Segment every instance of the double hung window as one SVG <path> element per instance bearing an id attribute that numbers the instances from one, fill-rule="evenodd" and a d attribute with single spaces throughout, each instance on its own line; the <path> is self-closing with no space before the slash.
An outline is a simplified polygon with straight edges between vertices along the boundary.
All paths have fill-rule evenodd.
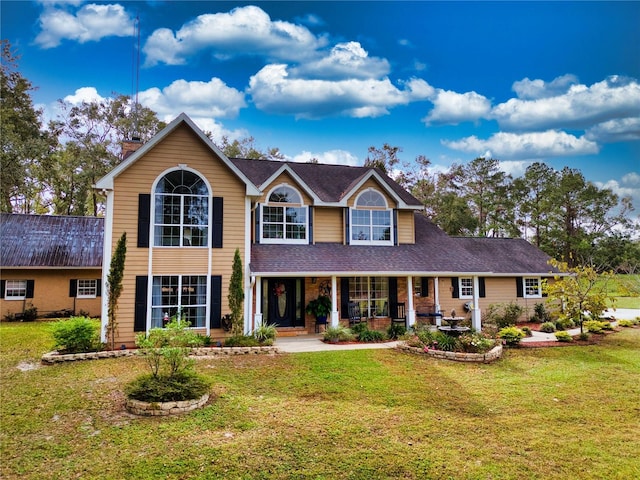
<path id="1" fill-rule="evenodd" d="M 388 316 L 388 300 L 389 286 L 387 277 L 354 277 L 349 280 L 349 301 L 355 302 L 359 304 L 362 315 L 367 317 Z"/>
<path id="2" fill-rule="evenodd" d="M 7 280 L 5 285 L 4 300 L 23 300 L 26 298 L 27 288 L 27 280 Z"/>
<path id="3" fill-rule="evenodd" d="M 77 279 L 77 298 L 95 298 L 97 295 L 97 279 Z"/>
<path id="4" fill-rule="evenodd" d="M 387 203 L 383 196 L 377 191 L 372 189 L 368 189 L 360 194 L 356 200 L 355 207 L 351 209 L 351 244 L 373 244 L 388 245 L 393 243 L 392 232 L 392 219 L 391 210 L 387 208 Z"/>
<path id="5" fill-rule="evenodd" d="M 152 323 L 151 328 L 160 328 L 164 326 L 168 318 L 177 317 L 181 321 L 187 321 L 191 327 L 201 328 L 206 326 L 207 277 L 203 275 L 163 275 L 153 277 L 152 298 Z"/>
<path id="6" fill-rule="evenodd" d="M 460 298 L 473 298 L 473 277 L 459 277 L 459 286 Z"/>
<path id="7" fill-rule="evenodd" d="M 303 205 L 302 198 L 298 192 L 292 187 L 285 185 L 277 186 L 270 194 L 267 203 L 262 205 L 262 230 L 261 241 L 265 243 L 307 243 L 308 219 L 308 207 Z"/>
<path id="8" fill-rule="evenodd" d="M 542 298 L 541 289 L 541 285 L 540 278 L 536 277 L 524 277 L 524 298 Z"/>
<path id="9" fill-rule="evenodd" d="M 209 191 L 207 186 L 200 176 L 188 170 L 181 169 L 167 173 L 158 183 L 155 191 L 154 246 L 199 247 L 204 247 L 208 246 L 209 220 Z"/>

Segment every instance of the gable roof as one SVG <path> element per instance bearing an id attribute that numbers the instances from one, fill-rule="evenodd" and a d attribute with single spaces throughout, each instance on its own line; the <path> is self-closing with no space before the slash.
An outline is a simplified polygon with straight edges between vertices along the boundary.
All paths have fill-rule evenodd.
<path id="1" fill-rule="evenodd" d="M 256 185 L 262 188 L 283 170 L 292 173 L 293 177 L 304 183 L 300 186 L 307 190 L 310 195 L 325 204 L 340 205 L 346 205 L 346 201 L 360 185 L 370 178 L 374 178 L 388 194 L 395 198 L 402 207 L 422 210 L 424 207 L 421 202 L 410 194 L 394 181 L 377 168 L 314 163 L 304 163 L 257 159 L 242 159 L 234 158 L 230 160 Z"/>
<path id="2" fill-rule="evenodd" d="M 0 267 L 5 268 L 13 267 L 34 268 L 50 267 L 61 268 L 98 268 L 102 267 L 104 218 L 93 217 L 31 215 L 1 213 L 0 218 Z"/>
<path id="3" fill-rule="evenodd" d="M 182 113 L 163 129 L 155 135 L 146 143 L 130 155 L 101 179 L 96 182 L 93 188 L 109 190 L 113 189 L 113 181 L 117 177 L 168 136 L 180 126 L 185 125 L 192 130 L 207 147 L 246 185 L 246 194 L 250 196 L 256 196 L 260 195 L 259 189 L 247 178 L 245 174 L 238 169 L 211 140 L 185 113 Z"/>

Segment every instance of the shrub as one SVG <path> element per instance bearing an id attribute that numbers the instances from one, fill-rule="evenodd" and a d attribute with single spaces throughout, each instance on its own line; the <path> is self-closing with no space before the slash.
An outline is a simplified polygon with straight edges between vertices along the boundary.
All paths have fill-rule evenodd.
<path id="1" fill-rule="evenodd" d="M 52 324 L 52 332 L 55 342 L 54 348 L 61 353 L 83 353 L 102 350 L 102 345 L 99 339 L 99 329 L 95 321 L 85 317 L 72 317 L 69 319 L 61 320 Z"/>
<path id="2" fill-rule="evenodd" d="M 398 339 L 398 338 L 403 336 L 406 332 L 406 327 L 403 325 L 396 324 L 392 323 L 388 328 L 387 331 L 387 335 L 389 339 L 394 339 L 392 340 Z"/>
<path id="3" fill-rule="evenodd" d="M 525 326 L 521 328 L 521 329 L 525 334 L 527 337 L 531 337 L 532 335 L 532 331 L 530 327 Z"/>
<path id="4" fill-rule="evenodd" d="M 361 342 L 377 342 L 382 341 L 386 339 L 386 335 L 382 332 L 375 330 L 371 330 L 366 328 L 359 331 L 356 335 L 357 340 Z"/>
<path id="5" fill-rule="evenodd" d="M 29 306 L 24 310 L 22 319 L 24 320 L 22 321 L 28 322 L 36 320 L 38 315 L 38 311 L 36 307 L 31 304 L 29 304 Z"/>
<path id="6" fill-rule="evenodd" d="M 536 303 L 534 307 L 534 315 L 530 319 L 531 322 L 540 323 L 551 321 L 551 315 L 547 312 L 544 303 Z"/>
<path id="7" fill-rule="evenodd" d="M 564 330 L 572 328 L 575 326 L 575 322 L 570 318 L 566 317 L 563 317 L 558 319 L 555 323 L 557 330 Z"/>
<path id="8" fill-rule="evenodd" d="M 620 320 L 616 323 L 621 327 L 633 327 L 634 323 L 633 321 L 629 320 Z"/>
<path id="9" fill-rule="evenodd" d="M 489 305 L 485 313 L 484 321 L 488 323 L 494 323 L 499 328 L 503 328 L 511 325 L 515 325 L 518 319 L 524 312 L 524 308 L 515 302 L 511 302 L 504 304 L 493 304 Z"/>
<path id="10" fill-rule="evenodd" d="M 125 386 L 125 394 L 129 398 L 147 402 L 158 402 L 181 401 L 195 399 L 202 397 L 209 389 L 211 385 L 211 381 L 207 378 L 194 372 L 188 371 L 171 376 L 147 374 L 141 375 Z"/>
<path id="11" fill-rule="evenodd" d="M 460 349 L 459 343 L 457 338 L 439 331 L 435 333 L 433 342 L 432 347 L 439 350 L 446 351 L 455 351 Z"/>
<path id="12" fill-rule="evenodd" d="M 610 331 L 614 329 L 612 324 L 608 321 L 601 321 L 600 324 L 601 324 L 601 328 L 604 330 Z"/>
<path id="13" fill-rule="evenodd" d="M 588 332 L 584 331 L 585 332 L 581 332 L 578 336 L 578 339 L 584 341 L 588 340 L 590 336 Z"/>
<path id="14" fill-rule="evenodd" d="M 354 335 L 350 329 L 342 325 L 335 326 L 328 326 L 325 330 L 323 337 L 325 341 L 333 342 L 344 341 L 351 341 L 354 339 Z"/>
<path id="15" fill-rule="evenodd" d="M 583 322 L 583 327 L 585 331 L 592 333 L 602 333 L 603 329 L 603 323 L 606 323 L 596 320 L 588 320 Z"/>
<path id="16" fill-rule="evenodd" d="M 492 349 L 495 345 L 495 340 L 487 337 L 477 332 L 465 334 L 458 337 L 458 345 L 464 352 L 473 353 L 484 353 Z"/>
<path id="17" fill-rule="evenodd" d="M 524 336 L 525 338 L 525 333 L 520 329 L 516 327 L 512 326 L 503 328 L 498 332 L 498 338 L 502 339 L 507 345 L 512 346 L 518 345 Z"/>
<path id="18" fill-rule="evenodd" d="M 568 332 L 564 331 L 560 331 L 555 333 L 555 335 L 556 339 L 560 342 L 569 342 L 573 341 L 573 338 Z"/>
<path id="19" fill-rule="evenodd" d="M 275 341 L 277 334 L 276 324 L 267 324 L 263 323 L 254 330 L 253 335 L 256 340 L 262 345 L 272 345 Z"/>
<path id="20" fill-rule="evenodd" d="M 544 322 L 540 327 L 540 331 L 547 333 L 552 333 L 556 331 L 556 325 L 552 322 Z"/>
<path id="21" fill-rule="evenodd" d="M 259 340 L 255 337 L 251 335 L 234 335 L 236 336 L 229 337 L 224 340 L 224 346 L 229 347 L 249 347 L 260 346 Z"/>

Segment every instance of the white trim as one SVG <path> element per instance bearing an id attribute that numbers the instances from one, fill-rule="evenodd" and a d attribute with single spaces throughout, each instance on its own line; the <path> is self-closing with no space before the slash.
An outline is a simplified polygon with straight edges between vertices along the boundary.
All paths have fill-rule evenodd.
<path id="1" fill-rule="evenodd" d="M 245 333 L 248 334 L 251 332 L 251 312 L 253 301 L 252 292 L 250 264 L 251 246 L 251 226 L 252 222 L 251 207 L 251 202 L 249 198 L 245 198 L 245 229 L 244 254 L 243 272 L 244 290 L 244 317 Z"/>
<path id="2" fill-rule="evenodd" d="M 522 279 L 523 294 L 523 298 L 533 299 L 537 299 L 542 298 L 542 282 L 540 277 L 534 276 L 523 276 Z M 527 279 L 532 280 L 537 280 L 537 287 L 538 293 L 531 295 L 527 294 L 527 287 L 526 283 Z"/>
<path id="3" fill-rule="evenodd" d="M 21 301 L 26 300 L 27 296 L 27 292 L 28 284 L 27 280 L 17 279 L 6 279 L 5 282 L 5 290 L 3 293 L 3 300 L 12 301 Z M 9 289 L 9 282 L 20 282 L 24 283 L 24 295 L 17 296 L 17 295 L 12 296 L 8 296 L 7 292 Z M 22 287 L 12 287 L 13 291 L 18 289 L 22 290 Z"/>
<path id="4" fill-rule="evenodd" d="M 111 249 L 112 249 L 113 223 L 114 193 L 112 189 L 104 192 L 106 195 L 106 214 L 104 222 L 103 245 L 102 283 L 101 312 L 101 342 L 106 343 L 107 341 L 108 313 L 109 291 L 107 285 L 107 279 L 110 268 L 112 254 Z"/>
<path id="5" fill-rule="evenodd" d="M 307 185 L 296 173 L 287 163 L 283 163 L 281 167 L 279 168 L 269 177 L 261 184 L 258 187 L 262 190 L 270 185 L 283 173 L 286 172 L 293 178 L 298 185 L 307 195 L 313 199 L 312 204 L 324 204 L 321 200 L 314 191 L 314 190 Z M 268 202 L 268 195 L 265 197 Z M 283 183 L 277 184 L 282 185 Z"/>
<path id="6" fill-rule="evenodd" d="M 474 279 L 478 276 L 459 276 L 458 279 L 458 291 L 459 295 L 458 298 L 463 299 L 473 299 L 476 292 L 476 287 Z M 464 278 L 466 280 L 471 279 L 471 285 L 472 291 L 471 295 L 463 295 L 463 286 L 462 282 Z M 465 288 L 469 288 L 466 285 Z"/>

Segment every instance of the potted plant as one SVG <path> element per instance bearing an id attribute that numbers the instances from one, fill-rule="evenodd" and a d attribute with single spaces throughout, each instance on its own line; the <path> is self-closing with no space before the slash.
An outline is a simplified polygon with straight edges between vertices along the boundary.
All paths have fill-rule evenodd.
<path id="1" fill-rule="evenodd" d="M 321 295 L 316 298 L 317 299 L 312 300 L 307 304 L 306 309 L 306 314 L 311 314 L 315 316 L 317 320 L 326 320 L 331 311 L 332 305 L 331 298 L 327 296 Z"/>

